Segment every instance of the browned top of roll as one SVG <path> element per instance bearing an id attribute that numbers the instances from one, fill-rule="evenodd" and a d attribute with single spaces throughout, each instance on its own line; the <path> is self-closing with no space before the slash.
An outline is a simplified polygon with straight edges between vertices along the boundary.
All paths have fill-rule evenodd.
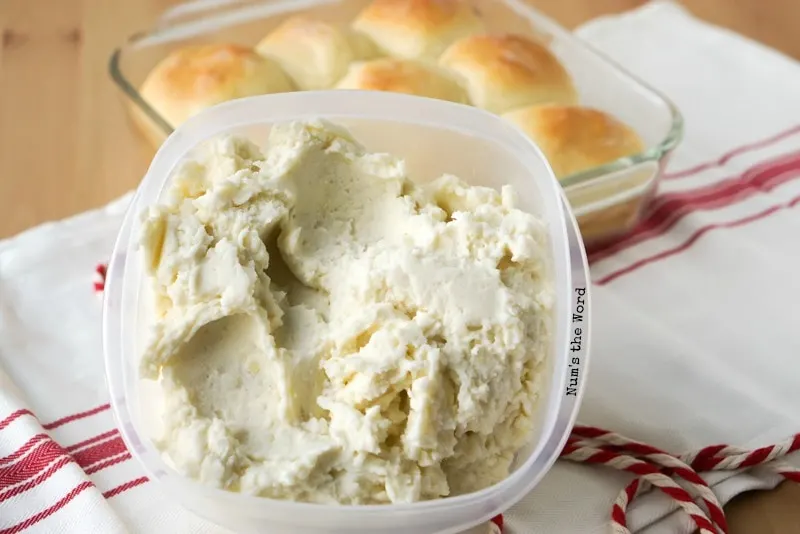
<path id="1" fill-rule="evenodd" d="M 451 77 L 434 66 L 427 65 L 417 61 L 386 58 L 383 58 L 353 65 L 346 76 L 337 84 L 337 88 L 371 90 L 395 92 L 440 99 L 461 103 L 467 103 L 467 98 L 464 89 Z"/>
<path id="2" fill-rule="evenodd" d="M 483 24 L 473 7 L 465 0 L 374 0 L 356 17 L 352 28 L 369 36 L 383 52 L 390 56 L 409 59 L 425 59 L 434 60 L 453 42 L 461 37 L 482 31 Z"/>
<path id="3" fill-rule="evenodd" d="M 236 44 L 216 44 L 188 46 L 174 51 L 161 61 L 148 75 L 141 87 L 142 97 L 174 127 L 202 109 L 218 103 L 240 97 L 294 90 L 293 86 L 281 68 L 271 60 L 263 58 L 252 49 Z"/>
<path id="4" fill-rule="evenodd" d="M 544 105 L 524 108 L 505 114 L 504 118 L 515 124 L 529 136 L 539 146 L 550 163 L 557 177 L 562 178 L 614 161 L 620 158 L 637 154 L 646 148 L 640 137 L 632 128 L 608 114 L 593 108 L 577 106 Z"/>
<path id="5" fill-rule="evenodd" d="M 295 85 L 302 90 L 328 89 L 344 75 L 350 63 L 357 60 L 368 59 L 376 55 L 373 44 L 364 36 L 356 33 L 347 28 L 340 28 L 324 21 L 301 15 L 297 15 L 287 19 L 259 42 L 254 49 L 260 54 L 275 60 L 292 79 Z"/>
<path id="6" fill-rule="evenodd" d="M 457 41 L 447 49 L 440 59 L 441 65 L 454 71 L 464 78 L 472 100 L 475 105 L 496 113 L 501 113 L 521 106 L 551 103 L 571 104 L 576 102 L 577 96 L 570 75 L 558 59 L 545 45 L 523 36 L 511 34 L 491 35 L 482 34 L 470 36 Z"/>

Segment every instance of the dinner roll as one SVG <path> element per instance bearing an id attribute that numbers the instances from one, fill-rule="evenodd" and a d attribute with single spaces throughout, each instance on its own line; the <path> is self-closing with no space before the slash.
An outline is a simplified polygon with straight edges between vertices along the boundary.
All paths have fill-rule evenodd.
<path id="1" fill-rule="evenodd" d="M 156 110 L 171 126 L 176 127 L 193 115 L 206 108 L 228 100 L 261 94 L 285 92 L 293 90 L 292 82 L 276 63 L 259 55 L 253 49 L 231 44 L 192 45 L 174 51 L 154 67 L 140 88 L 140 93 L 146 102 Z"/>
<path id="2" fill-rule="evenodd" d="M 557 177 L 562 178 L 629 156 L 642 152 L 645 148 L 643 141 L 633 129 L 606 113 L 592 108 L 578 106 L 544 105 L 523 108 L 507 113 L 503 117 L 516 125 L 523 131 L 539 146 L 550 163 Z"/>
<path id="3" fill-rule="evenodd" d="M 374 57 L 376 53 L 374 46 L 366 37 L 346 29 L 341 29 L 328 23 L 304 16 L 294 16 L 285 21 L 263 39 L 256 47 L 257 52 L 278 62 L 300 90 L 328 89 L 344 75 L 350 63 L 356 60 Z"/>
<path id="4" fill-rule="evenodd" d="M 440 58 L 440 64 L 461 76 L 473 104 L 494 113 L 502 113 L 522 106 L 551 103 L 568 104 L 576 103 L 577 95 L 570 76 L 556 57 L 545 46 L 523 36 L 507 34 L 503 35 L 477 35 L 464 38 L 451 45 Z"/>
<path id="5" fill-rule="evenodd" d="M 465 90 L 450 76 L 433 65 L 427 65 L 417 61 L 388 58 L 383 58 L 375 60 L 353 64 L 344 78 L 335 87 L 342 89 L 357 89 L 395 92 L 450 101 L 460 103 L 468 103 Z"/>
<path id="6" fill-rule="evenodd" d="M 460 38 L 483 31 L 483 24 L 476 12 L 465 0 L 375 0 L 357 16 L 353 23 L 353 29 L 366 35 L 387 55 L 399 58 L 436 60 L 449 45 Z"/>

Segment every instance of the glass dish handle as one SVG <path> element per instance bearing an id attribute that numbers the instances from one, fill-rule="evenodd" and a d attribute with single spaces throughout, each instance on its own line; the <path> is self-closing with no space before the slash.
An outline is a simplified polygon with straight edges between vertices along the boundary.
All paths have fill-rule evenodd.
<path id="1" fill-rule="evenodd" d="M 231 25 L 326 4 L 336 3 L 341 0 L 274 0 L 270 1 L 258 0 L 191 0 L 172 7 L 164 12 L 155 25 L 155 29 L 142 39 L 140 45 L 146 41 L 150 44 L 187 38 L 197 35 L 204 35 Z"/>
<path id="2" fill-rule="evenodd" d="M 172 7 L 164 11 L 156 24 L 157 27 L 169 26 L 181 20 L 189 17 L 193 18 L 207 11 L 217 10 L 222 7 L 234 4 L 242 4 L 243 0 L 191 0 Z"/>

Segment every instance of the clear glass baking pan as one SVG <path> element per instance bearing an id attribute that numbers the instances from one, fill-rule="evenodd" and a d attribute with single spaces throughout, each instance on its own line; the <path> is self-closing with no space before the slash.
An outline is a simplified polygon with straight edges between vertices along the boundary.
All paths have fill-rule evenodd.
<path id="1" fill-rule="evenodd" d="M 668 99 L 630 74 L 564 28 L 520 0 L 469 0 L 479 12 L 489 32 L 510 32 L 527 35 L 546 42 L 571 75 L 578 91 L 580 104 L 606 112 L 632 127 L 641 137 L 646 147 L 643 152 L 565 177 L 560 180 L 578 222 L 586 245 L 592 247 L 626 232 L 637 223 L 645 207 L 654 194 L 669 155 L 682 138 L 683 122 L 680 113 Z M 133 35 L 112 54 L 109 73 L 125 95 L 133 120 L 148 123 L 143 130 L 156 147 L 172 132 L 172 127 L 141 96 L 138 89 L 152 68 L 172 51 L 188 45 L 226 42 L 253 47 L 269 32 L 289 16 L 302 13 L 337 24 L 347 25 L 371 0 L 196 0 L 168 10 L 152 29 Z"/>

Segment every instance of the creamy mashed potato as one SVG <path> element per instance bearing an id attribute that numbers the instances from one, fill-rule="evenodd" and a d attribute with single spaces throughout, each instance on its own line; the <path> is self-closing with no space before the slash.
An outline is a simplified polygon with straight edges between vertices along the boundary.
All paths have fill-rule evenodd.
<path id="1" fill-rule="evenodd" d="M 142 244 L 155 312 L 141 364 L 143 378 L 157 381 L 164 398 L 158 416 L 164 429 L 156 444 L 178 472 L 215 487 L 273 498 L 326 503 L 395 503 L 434 499 L 479 490 L 506 478 L 515 452 L 528 441 L 550 340 L 552 283 L 546 276 L 547 234 L 543 221 L 514 207 L 512 191 L 470 186 L 452 175 L 417 185 L 406 174 L 404 161 L 388 154 L 369 153 L 344 130 L 327 122 L 276 124 L 263 150 L 244 138 L 229 137 L 211 142 L 197 159 L 181 166 L 164 201 L 146 212 Z"/>

